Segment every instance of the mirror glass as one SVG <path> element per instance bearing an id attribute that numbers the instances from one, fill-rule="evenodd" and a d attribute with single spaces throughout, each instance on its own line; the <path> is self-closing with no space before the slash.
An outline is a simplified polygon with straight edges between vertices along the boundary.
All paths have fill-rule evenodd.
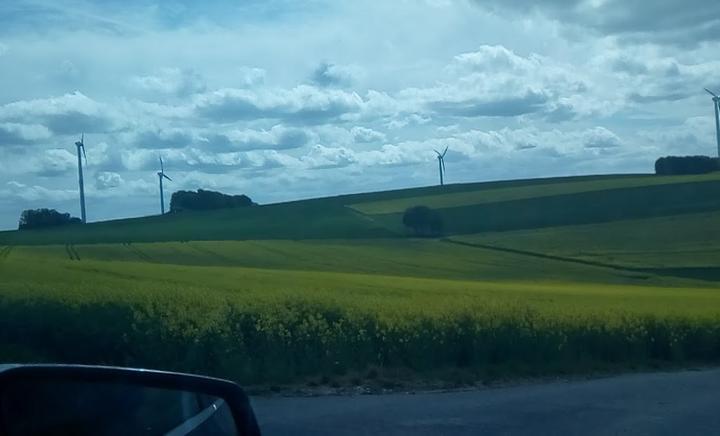
<path id="1" fill-rule="evenodd" d="M 0 434 L 11 436 L 24 435 L 167 435 L 175 436 L 188 435 L 238 435 L 231 410 L 222 398 L 197 392 L 165 389 L 129 384 L 101 382 L 54 380 L 16 380 L 6 386 L 0 394 Z"/>

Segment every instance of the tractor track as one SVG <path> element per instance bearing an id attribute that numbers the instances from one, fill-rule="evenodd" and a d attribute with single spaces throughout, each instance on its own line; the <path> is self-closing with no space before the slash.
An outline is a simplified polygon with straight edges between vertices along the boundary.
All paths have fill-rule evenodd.
<path id="1" fill-rule="evenodd" d="M 611 263 L 567 257 L 511 248 L 497 246 L 478 243 L 473 243 L 461 241 L 449 238 L 442 238 L 442 242 L 463 246 L 514 254 L 566 263 L 600 268 L 604 268 L 616 271 L 628 278 L 636 280 L 645 280 L 653 276 L 668 276 L 713 282 L 720 282 L 720 267 L 712 266 L 703 267 L 671 268 L 643 267 L 624 266 Z"/>
<path id="2" fill-rule="evenodd" d="M 81 259 L 74 245 L 75 244 L 65 244 L 65 250 L 67 255 L 70 260 L 76 261 L 80 261 Z"/>
<path id="3" fill-rule="evenodd" d="M 155 263 L 157 262 L 153 259 L 153 258 L 143 251 L 129 242 L 128 242 L 121 244 L 124 246 L 132 253 L 136 256 L 141 260 L 146 262 Z"/>
<path id="4" fill-rule="evenodd" d="M 223 263 L 229 265 L 233 265 L 237 263 L 232 259 L 204 247 L 200 247 L 192 243 L 188 243 L 187 245 L 194 250 L 199 253 L 212 258 Z"/>
<path id="5" fill-rule="evenodd" d="M 647 268 L 640 268 L 626 267 L 608 263 L 579 259 L 560 256 L 541 253 L 530 251 L 516 249 L 483 244 L 466 242 L 448 238 L 443 238 L 441 241 L 452 244 L 495 251 L 520 255 L 556 261 L 568 263 L 572 263 L 587 266 L 606 268 L 627 273 L 631 273 L 640 274 L 649 272 Z"/>
<path id="6" fill-rule="evenodd" d="M 13 246 L 5 246 L 1 248 L 0 249 L 0 261 L 4 260 L 8 258 L 13 248 Z"/>

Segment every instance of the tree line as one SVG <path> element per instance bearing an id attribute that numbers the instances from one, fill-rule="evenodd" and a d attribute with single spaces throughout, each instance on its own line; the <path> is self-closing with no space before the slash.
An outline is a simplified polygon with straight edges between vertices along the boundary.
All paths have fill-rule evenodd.
<path id="1" fill-rule="evenodd" d="M 199 189 L 196 191 L 178 191 L 172 194 L 170 209 L 170 213 L 175 213 L 190 210 L 194 211 L 205 210 L 211 210 L 229 208 L 247 207 L 256 205 L 247 195 L 230 195 L 208 190 Z"/>
<path id="2" fill-rule="evenodd" d="M 170 213 L 177 213 L 185 211 L 197 211 L 256 206 L 256 204 L 247 195 L 230 195 L 208 190 L 199 189 L 195 191 L 176 191 L 171 195 Z M 720 170 L 720 158 L 713 158 L 706 156 L 664 156 L 655 161 L 655 174 L 663 175 L 702 174 Z M 402 219 L 404 225 L 411 231 L 414 236 L 423 237 L 435 237 L 443 234 L 443 221 L 441 215 L 436 211 L 424 206 L 414 206 L 406 210 Z M 43 208 L 23 211 L 19 221 L 19 230 L 25 230 L 66 225 L 81 224 L 81 220 L 66 213 L 61 213 L 54 209 Z"/>
<path id="3" fill-rule="evenodd" d="M 199 189 L 195 191 L 178 191 L 172 194 L 170 213 L 178 213 L 184 211 L 212 210 L 226 208 L 247 207 L 257 205 L 247 195 L 230 195 L 208 190 Z M 63 213 L 53 209 L 42 208 L 24 210 L 20 215 L 18 230 L 27 230 L 81 224 L 80 218 L 74 217 L 67 213 Z"/>
<path id="4" fill-rule="evenodd" d="M 720 170 L 720 159 L 706 156 L 667 156 L 656 159 L 655 166 L 655 171 L 657 175 L 667 175 L 700 174 L 708 173 Z"/>
<path id="5" fill-rule="evenodd" d="M 68 213 L 61 213 L 54 209 L 42 208 L 43 209 L 24 210 L 21 214 L 19 222 L 19 230 L 26 230 L 42 228 L 81 224 L 82 222 L 78 217 L 73 217 Z"/>

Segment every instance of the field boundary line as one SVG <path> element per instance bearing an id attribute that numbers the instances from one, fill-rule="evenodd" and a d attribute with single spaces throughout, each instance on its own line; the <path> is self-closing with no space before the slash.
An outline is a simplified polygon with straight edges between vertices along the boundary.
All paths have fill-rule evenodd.
<path id="1" fill-rule="evenodd" d="M 205 247 L 200 247 L 196 245 L 192 242 L 188 242 L 187 244 L 190 248 L 199 253 L 203 255 L 208 256 L 224 263 L 231 266 L 237 264 L 237 262 L 230 258 L 219 253 L 213 251 Z"/>
<path id="2" fill-rule="evenodd" d="M 71 261 L 79 261 L 80 259 L 79 255 L 77 253 L 74 248 L 73 244 L 65 244 L 65 250 L 68 257 Z"/>
<path id="3" fill-rule="evenodd" d="M 276 248 L 267 246 L 263 243 L 268 241 L 262 241 L 252 240 L 250 241 L 246 241 L 248 244 L 265 251 L 269 253 L 281 256 L 285 258 L 293 258 L 294 256 L 286 251 Z"/>
<path id="4" fill-rule="evenodd" d="M 444 242 L 467 247 L 479 248 L 496 251 L 534 257 L 548 260 L 552 260 L 596 267 L 608 268 L 620 271 L 639 273 L 647 273 L 647 269 L 641 268 L 625 267 L 613 264 L 566 257 L 529 251 L 477 243 L 473 243 L 447 238 L 442 238 L 441 241 Z"/>
<path id="5" fill-rule="evenodd" d="M 604 186 L 593 186 L 598 180 L 582 180 L 568 181 L 558 185 L 567 187 L 576 184 L 594 184 L 581 189 L 550 193 L 545 193 L 543 189 L 549 186 L 557 186 L 557 183 L 537 184 L 518 186 L 512 186 L 497 188 L 452 192 L 446 194 L 440 193 L 410 197 L 355 203 L 347 205 L 358 212 L 369 215 L 381 215 L 400 214 L 410 205 L 404 205 L 398 210 L 385 211 L 372 213 L 353 208 L 357 206 L 377 204 L 407 203 L 410 198 L 416 203 L 433 203 L 428 199 L 435 198 L 462 197 L 475 194 L 485 194 L 497 190 L 515 191 L 528 189 L 540 191 L 539 195 L 521 195 L 515 198 L 506 199 L 507 195 L 500 199 L 493 199 L 481 201 L 463 202 L 431 206 L 437 209 L 449 209 L 488 204 L 520 201 L 538 198 L 543 198 L 584 194 L 606 191 L 616 191 L 662 187 L 673 185 L 686 185 L 698 183 L 715 183 L 719 180 L 714 177 L 694 177 L 690 180 L 676 181 L 669 179 L 658 179 L 643 178 L 642 183 L 631 183 L 608 187 Z M 620 181 L 620 179 L 613 179 L 611 183 Z"/>
<path id="6" fill-rule="evenodd" d="M 81 259 L 75 245 L 74 244 L 70 244 L 69 249 L 70 247 L 70 250 L 74 256 L 75 258 L 75 260 L 80 261 Z"/>
<path id="7" fill-rule="evenodd" d="M 124 246 L 141 260 L 146 262 L 155 263 L 155 260 L 150 256 L 146 253 L 141 250 L 130 242 L 125 242 L 127 243 L 123 243 Z"/>
<path id="8" fill-rule="evenodd" d="M 380 222 L 369 214 L 363 212 L 354 208 L 353 205 L 344 205 L 343 207 L 347 209 L 359 218 L 371 223 L 378 228 L 386 231 L 393 235 L 398 236 L 402 236 L 400 233 L 393 229 Z"/>
<path id="9" fill-rule="evenodd" d="M 5 246 L 0 249 L 0 260 L 4 260 L 8 258 L 13 248 L 13 246 Z"/>

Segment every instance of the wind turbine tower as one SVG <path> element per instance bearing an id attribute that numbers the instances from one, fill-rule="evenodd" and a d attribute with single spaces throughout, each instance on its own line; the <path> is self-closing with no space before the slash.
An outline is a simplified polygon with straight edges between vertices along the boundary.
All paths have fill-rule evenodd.
<path id="1" fill-rule="evenodd" d="M 705 91 L 709 93 L 712 97 L 714 109 L 715 117 L 716 133 L 716 137 L 718 152 L 718 157 L 720 157 L 720 97 L 711 91 L 706 88 L 705 87 Z"/>
<path id="2" fill-rule="evenodd" d="M 80 199 L 81 213 L 81 221 L 86 224 L 86 211 L 85 200 L 84 187 L 83 168 L 81 156 L 82 151 L 82 157 L 86 158 L 85 159 L 85 164 L 87 164 L 87 160 L 85 152 L 84 139 L 84 134 L 82 134 L 80 141 L 75 142 L 77 149 L 78 168 L 79 186 Z"/>
<path id="3" fill-rule="evenodd" d="M 160 200 L 161 208 L 161 214 L 164 215 L 165 211 L 164 200 L 163 179 L 168 179 L 166 180 L 172 181 L 172 179 L 164 173 L 164 167 L 162 157 L 159 158 L 161 169 L 157 174 L 159 179 Z"/>
<path id="4" fill-rule="evenodd" d="M 444 158 L 448 150 L 447 146 L 444 151 L 442 153 L 438 152 L 440 151 L 434 150 L 436 152 L 438 161 L 439 169 L 440 185 L 442 186 L 444 185 L 444 181 L 445 167 Z"/>

